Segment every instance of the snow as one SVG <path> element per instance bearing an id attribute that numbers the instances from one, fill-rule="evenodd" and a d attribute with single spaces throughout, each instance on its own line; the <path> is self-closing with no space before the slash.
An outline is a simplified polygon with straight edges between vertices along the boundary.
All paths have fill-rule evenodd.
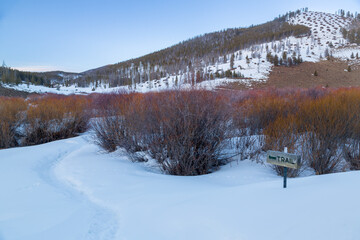
<path id="1" fill-rule="evenodd" d="M 11 85 L 7 84 L 3 84 L 3 86 L 9 88 L 17 90 L 22 91 L 33 93 L 47 93 L 62 94 L 66 95 L 77 94 L 83 94 L 100 93 L 104 93 L 127 89 L 127 87 L 110 88 L 106 85 L 96 88 L 93 92 L 93 86 L 85 87 L 78 87 L 74 85 L 68 86 L 69 87 L 63 86 L 61 86 L 57 88 L 53 88 L 40 85 L 26 84 Z"/>
<path id="2" fill-rule="evenodd" d="M 359 62 L 359 60 L 357 59 L 352 59 L 351 56 L 353 53 L 355 57 L 357 53 L 360 57 L 360 47 L 356 46 L 351 46 L 351 47 L 336 49 L 333 54 L 333 56 L 337 58 L 345 61 L 349 60 L 351 61 L 355 61 Z"/>
<path id="3" fill-rule="evenodd" d="M 303 25 L 309 27 L 311 31 L 311 35 L 317 43 L 321 46 L 327 45 L 328 43 L 332 42 L 335 48 L 342 46 L 347 44 L 347 41 L 343 37 L 341 32 L 341 28 L 346 28 L 350 25 L 352 20 L 350 18 L 346 18 L 333 14 L 328 13 L 316 12 L 308 11 L 310 12 L 303 12 L 290 19 L 289 19 L 288 23 L 296 25 L 297 24 Z"/>
<path id="4" fill-rule="evenodd" d="M 360 195 L 357 184 L 360 180 L 360 171 L 288 179 L 288 189 L 282 189 L 282 177 L 276 176 L 269 166 L 251 161 L 235 161 L 223 167 L 218 171 L 207 175 L 192 177 L 169 176 L 161 173 L 153 164 L 133 163 L 120 151 L 109 154 L 105 153 L 92 143 L 91 136 L 87 133 L 79 137 L 36 146 L 4 150 L 0 150 L 0 186 L 3 193 L 0 199 L 0 239 L 68 239 L 245 239 L 249 240 L 276 239 L 314 239 L 321 240 L 342 239 L 347 240 L 360 238 L 360 207 L 358 203 Z"/>

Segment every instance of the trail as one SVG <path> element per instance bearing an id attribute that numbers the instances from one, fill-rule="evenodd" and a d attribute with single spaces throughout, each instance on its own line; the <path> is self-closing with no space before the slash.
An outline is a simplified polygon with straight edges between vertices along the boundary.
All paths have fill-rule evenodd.
<path id="1" fill-rule="evenodd" d="M 51 239 L 54 240 L 81 240 L 90 240 L 94 239 L 105 240 L 113 239 L 116 232 L 117 222 L 114 214 L 110 211 L 99 206 L 90 200 L 83 194 L 77 191 L 67 184 L 63 182 L 55 172 L 57 167 L 62 161 L 73 153 L 79 150 L 86 142 L 83 136 L 71 139 L 36 146 L 11 149 L 0 151 L 0 187 L 2 194 L 0 201 L 0 239 L 13 240 L 11 239 L 43 240 Z M 19 223 L 22 229 L 19 232 Z"/>

